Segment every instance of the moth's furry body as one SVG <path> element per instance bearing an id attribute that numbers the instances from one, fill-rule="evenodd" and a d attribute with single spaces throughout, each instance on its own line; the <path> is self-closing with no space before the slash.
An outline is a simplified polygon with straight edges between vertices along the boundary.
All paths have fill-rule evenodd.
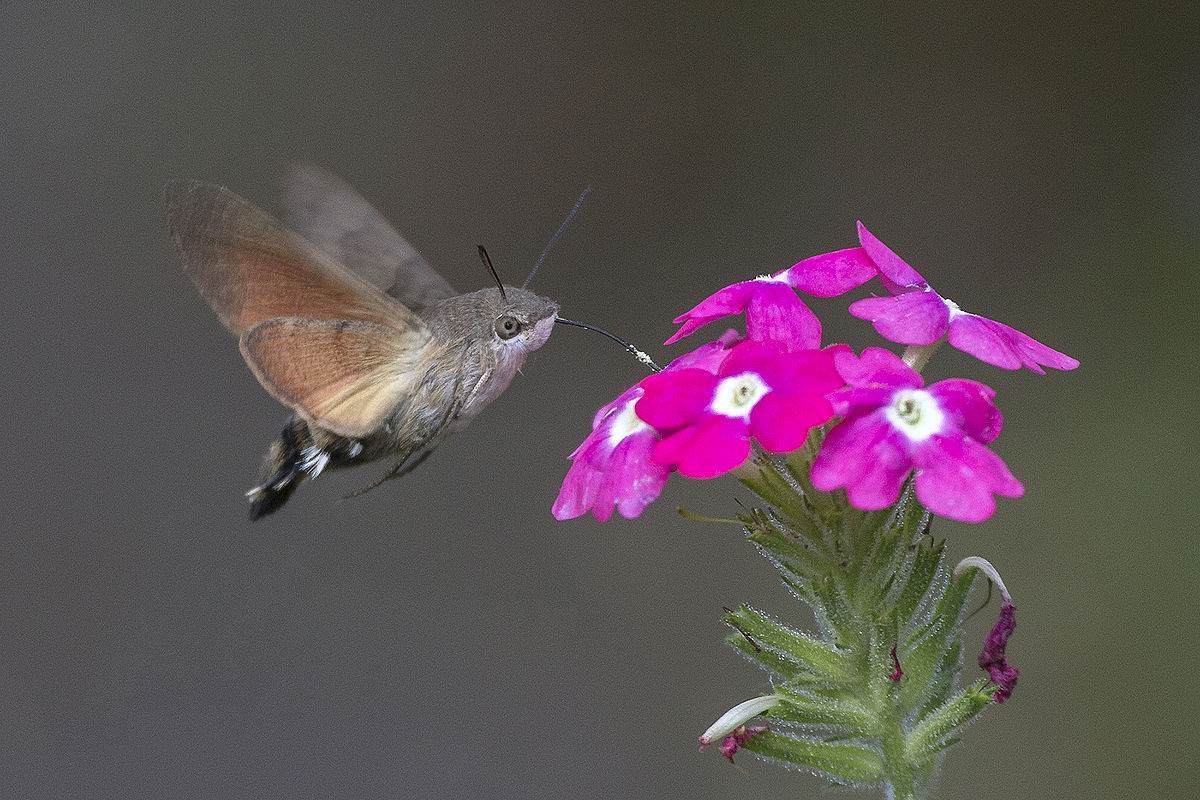
<path id="1" fill-rule="evenodd" d="M 552 302 L 524 290 L 506 286 L 507 302 L 502 300 L 497 289 L 486 289 L 433 303 L 421 314 L 432 335 L 422 348 L 421 361 L 429 365 L 421 378 L 413 383 L 413 393 L 402 397 L 379 430 L 364 437 L 346 437 L 294 414 L 286 422 L 279 438 L 268 449 L 259 484 L 246 493 L 251 503 L 250 519 L 257 519 L 280 508 L 303 478 L 315 479 L 323 471 L 358 465 L 393 456 L 397 458 L 396 465 L 377 482 L 402 475 L 419 464 L 446 436 L 464 427 L 507 387 L 523 363 L 527 353 L 543 344 L 550 334 L 557 309 Z M 518 315 L 526 322 L 530 336 L 521 342 L 499 340 L 493 330 L 495 318 L 507 314 Z M 473 327 L 469 321 L 484 323 Z"/>
<path id="2" fill-rule="evenodd" d="M 172 235 L 186 271 L 226 326 L 239 336 L 242 354 L 266 390 L 295 411 L 269 449 L 259 484 L 248 492 L 253 520 L 279 509 L 304 478 L 315 478 L 324 471 L 396 456 L 394 468 L 366 489 L 411 470 L 449 434 L 464 427 L 509 385 L 528 353 L 540 347 L 550 335 L 558 309 L 553 301 L 510 286 L 457 295 L 382 218 L 341 180 L 309 167 L 297 167 L 289 174 L 284 193 L 292 227 L 313 239 L 310 243 L 240 197 L 220 187 L 192 182 L 171 184 L 167 191 Z"/>

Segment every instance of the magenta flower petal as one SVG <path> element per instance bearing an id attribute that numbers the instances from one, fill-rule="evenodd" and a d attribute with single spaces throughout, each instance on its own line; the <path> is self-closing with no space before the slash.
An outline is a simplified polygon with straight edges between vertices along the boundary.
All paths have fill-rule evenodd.
<path id="1" fill-rule="evenodd" d="M 779 273 L 793 288 L 814 296 L 829 297 L 840 295 L 863 284 L 878 274 L 878 269 L 862 247 L 836 251 L 804 259 L 792 267 Z"/>
<path id="2" fill-rule="evenodd" d="M 1063 370 L 1075 369 L 1079 363 L 1076 359 L 1057 351 L 1002 323 L 964 312 L 955 304 L 935 292 L 914 269 L 872 235 L 860 222 L 858 226 L 860 241 L 867 255 L 877 267 L 881 281 L 892 297 L 888 298 L 872 297 L 850 304 L 850 314 L 870 320 L 880 334 L 889 340 L 906 344 L 925 345 L 936 342 L 946 335 L 951 345 L 992 365 L 1007 369 L 1026 367 L 1039 374 L 1044 374 L 1043 365 Z"/>
<path id="3" fill-rule="evenodd" d="M 688 368 L 679 370 L 667 370 L 647 377 L 640 383 L 646 393 L 637 401 L 636 410 L 637 416 L 659 430 L 667 430 L 689 424 L 710 402 L 716 378 L 712 373 L 700 369 Z"/>
<path id="4" fill-rule="evenodd" d="M 757 367 L 769 384 L 790 394 L 810 394 L 823 395 L 842 386 L 845 382 L 837 370 L 834 361 L 837 352 L 847 348 L 835 348 L 827 351 L 810 350 L 788 353 L 786 357 L 772 358 L 768 356 Z M 722 368 L 722 375 L 733 373 L 733 358 L 731 354 L 729 365 Z"/>
<path id="5" fill-rule="evenodd" d="M 896 294 L 900 293 L 896 289 L 907 287 L 923 290 L 929 286 L 919 274 L 894 252 L 870 233 L 860 221 L 857 225 L 860 243 L 876 267 L 886 287 L 889 281 L 893 286 L 888 286 L 889 292 Z"/>
<path id="6" fill-rule="evenodd" d="M 873 384 L 880 384 L 891 388 L 900 387 L 909 387 L 918 388 L 923 386 L 923 379 L 898 356 L 890 351 L 882 348 L 869 347 L 863 350 L 861 357 L 857 356 L 848 348 L 839 348 L 834 354 L 834 363 L 839 374 L 847 383 L 863 389 Z"/>
<path id="7" fill-rule="evenodd" d="M 697 431 L 693 450 L 679 462 L 681 475 L 701 479 L 711 478 L 724 474 L 742 464 L 750 455 L 750 441 L 746 433 L 744 421 L 722 416 L 713 415 L 704 419 L 695 426 Z"/>
<path id="8" fill-rule="evenodd" d="M 572 462 L 559 493 L 552 507 L 552 515 L 559 520 L 573 519 L 580 516 L 592 509 L 597 495 L 596 474 L 583 462 Z M 595 517 L 601 521 L 607 521 L 611 516 L 611 508 L 607 511 L 598 510 Z"/>
<path id="9" fill-rule="evenodd" d="M 705 344 L 688 353 L 682 355 L 670 362 L 664 371 L 672 371 L 693 368 L 715 373 L 728 354 L 729 350 L 745 339 L 740 333 L 733 329 L 727 329 L 725 333 L 716 341 Z"/>
<path id="10" fill-rule="evenodd" d="M 721 753 L 730 763 L 734 763 L 733 757 L 744 744 L 755 736 L 767 730 L 767 726 L 754 726 L 748 727 L 743 725 L 736 729 L 723 739 L 720 749 Z"/>
<path id="11" fill-rule="evenodd" d="M 688 369 L 663 372 L 644 380 L 645 393 L 635 406 L 639 417 L 666 434 L 651 457 L 658 464 L 677 467 L 686 477 L 707 478 L 723 474 L 743 463 L 750 454 L 752 436 L 770 451 L 785 452 L 801 447 L 811 427 L 831 419 L 832 410 L 824 395 L 844 383 L 833 364 L 835 351 L 794 351 L 777 342 L 749 341 L 741 342 L 729 350 L 716 375 L 700 370 Z"/>
<path id="12" fill-rule="evenodd" d="M 872 347 L 856 360 L 851 353 L 839 352 L 833 358 L 850 385 L 829 395 L 833 406 L 845 418 L 830 430 L 811 468 L 812 484 L 825 492 L 844 487 L 851 504 L 863 510 L 883 509 L 896 501 L 906 477 L 913 471 L 916 496 L 932 512 L 971 523 L 989 517 L 995 509 L 994 495 L 1019 496 L 1024 490 L 1000 459 L 984 445 L 999 433 L 1003 418 L 992 402 L 993 391 L 984 385 L 964 380 L 946 380 L 923 389 L 920 377 L 893 354 Z"/>
<path id="13" fill-rule="evenodd" d="M 819 319 L 800 299 L 792 288 L 781 282 L 769 281 L 758 281 L 759 287 L 749 297 L 746 307 L 746 327 L 748 340 L 772 341 L 784 344 L 790 349 L 814 349 L 820 347 L 821 327 Z"/>
<path id="14" fill-rule="evenodd" d="M 651 458 L 654 463 L 663 465 L 677 466 L 692 448 L 694 440 L 697 434 L 697 427 L 688 425 L 680 428 L 660 440 L 655 447 Z"/>
<path id="15" fill-rule="evenodd" d="M 1073 370 L 1080 365 L 1078 361 L 1037 341 L 1025 334 L 1001 323 L 971 314 L 961 312 L 950 316 L 948 341 L 955 348 L 973 355 L 986 363 L 1005 369 L 1019 369 L 1024 366 L 1039 374 L 1045 374 L 1040 365 L 1062 370 Z"/>
<path id="16" fill-rule="evenodd" d="M 748 371 L 759 372 L 770 367 L 775 361 L 775 357 L 782 355 L 785 351 L 781 345 L 774 343 L 762 341 L 745 341 L 729 351 L 728 355 L 721 365 L 718 374 L 722 378 L 732 375 L 740 374 Z"/>
<path id="17" fill-rule="evenodd" d="M 681 328 L 663 344 L 669 345 L 681 339 L 714 320 L 743 312 L 750 297 L 757 289 L 757 281 L 745 281 L 725 287 L 707 298 L 686 313 L 675 318 L 674 322 L 683 324 Z"/>
<path id="18" fill-rule="evenodd" d="M 572 455 L 572 464 L 552 508 L 553 515 L 560 520 L 577 517 L 591 510 L 595 518 L 601 521 L 609 520 L 615 507 L 626 519 L 636 517 L 659 495 L 669 476 L 670 468 L 651 462 L 650 455 L 660 435 L 637 417 L 633 406 L 644 390 L 639 386 L 634 386 L 599 411 L 593 423 L 593 431 Z"/>
<path id="19" fill-rule="evenodd" d="M 991 402 L 996 392 L 986 385 L 966 379 L 948 379 L 938 382 L 929 388 L 930 393 L 937 398 L 939 406 L 946 409 L 952 414 L 956 426 L 973 439 L 985 444 L 992 442 L 999 434 L 1003 424 L 1003 417 L 999 409 Z"/>
<path id="20" fill-rule="evenodd" d="M 879 334 L 891 341 L 907 344 L 924 345 L 933 343 L 941 339 L 946 333 L 950 323 L 950 310 L 938 295 L 931 291 L 911 291 L 891 297 L 872 297 L 857 301 L 849 306 L 849 313 L 854 316 L 871 321 Z"/>
<path id="21" fill-rule="evenodd" d="M 669 468 L 654 464 L 651 459 L 652 450 L 659 439 L 656 435 L 632 435 L 622 440 L 613 451 L 610 458 L 610 468 L 602 473 L 593 503 L 593 515 L 600 521 L 607 521 L 611 516 L 611 511 L 614 507 L 626 519 L 636 518 L 661 494 L 670 474 Z"/>
<path id="22" fill-rule="evenodd" d="M 754 406 L 750 416 L 750 429 L 753 436 L 766 451 L 778 453 L 789 452 L 797 449 L 803 445 L 811 428 L 828 421 L 833 416 L 829 402 L 819 395 L 788 395 L 774 392 L 764 397 Z"/>
<path id="23" fill-rule="evenodd" d="M 826 394 L 833 408 L 835 416 L 845 417 L 854 412 L 865 413 L 887 405 L 898 387 L 921 388 L 924 380 L 895 354 L 882 348 L 865 348 L 860 359 L 848 347 L 840 346 L 832 349 L 837 370 L 849 387 Z"/>
<path id="24" fill-rule="evenodd" d="M 666 483 L 670 472 L 669 468 L 650 462 L 650 454 L 657 439 L 657 435 L 628 437 L 608 452 L 604 459 L 578 458 L 573 462 L 552 508 L 553 517 L 560 520 L 575 518 L 590 511 L 598 521 L 605 522 L 611 518 L 614 508 L 626 519 L 638 517 L 650 503 L 658 497 Z"/>
<path id="25" fill-rule="evenodd" d="M 746 434 L 744 422 L 732 418 L 713 415 L 705 417 L 696 424 L 685 428 L 663 439 L 656 447 L 652 458 L 657 464 L 676 465 L 683 476 L 696 479 L 710 479 L 726 473 L 740 465 L 749 457 L 751 447 L 749 438 Z"/>
<path id="26" fill-rule="evenodd" d="M 914 488 L 921 503 L 931 511 L 945 517 L 965 522 L 978 522 L 990 517 L 996 508 L 993 493 L 1015 498 L 1023 493 L 1023 487 L 1011 474 L 1001 459 L 981 444 L 962 435 L 934 436 L 918 448 L 915 459 L 916 473 Z"/>
<path id="27" fill-rule="evenodd" d="M 815 487 L 825 492 L 846 486 L 848 499 L 854 507 L 864 510 L 879 510 L 892 505 L 898 498 L 905 479 L 911 470 L 911 461 L 901 441 L 882 412 L 847 419 L 831 429 L 811 469 L 811 479 Z"/>
<path id="28" fill-rule="evenodd" d="M 674 320 L 683 326 L 664 343 L 670 345 L 712 321 L 746 311 L 747 338 L 785 343 L 790 349 L 805 349 L 819 347 L 821 326 L 818 318 L 800 299 L 783 278 L 761 277 L 756 279 L 727 286 L 710 296 L 692 309 Z"/>

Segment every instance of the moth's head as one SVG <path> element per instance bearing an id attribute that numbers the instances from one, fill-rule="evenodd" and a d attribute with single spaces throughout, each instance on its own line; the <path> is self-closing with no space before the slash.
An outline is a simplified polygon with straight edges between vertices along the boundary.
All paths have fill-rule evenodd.
<path id="1" fill-rule="evenodd" d="M 491 332 L 484 331 L 482 340 L 489 342 L 492 350 L 508 358 L 522 355 L 540 347 L 549 338 L 559 308 L 554 301 L 534 294 L 524 289 L 529 280 L 520 288 L 510 287 L 503 284 L 484 247 L 478 244 L 478 251 L 483 264 L 496 283 L 496 290 L 482 290 L 471 295 L 480 304 L 484 317 L 491 316 Z"/>
<path id="2" fill-rule="evenodd" d="M 515 347 L 524 352 L 529 352 L 540 347 L 550 336 L 558 311 L 558 305 L 554 301 L 523 289 L 506 286 L 503 298 L 497 290 L 483 290 L 492 306 L 491 321 L 493 346 L 502 350 Z"/>
<path id="3" fill-rule="evenodd" d="M 495 288 L 484 289 L 446 299 L 434 304 L 426 320 L 437 336 L 455 347 L 481 348 L 506 357 L 522 356 L 544 344 L 553 329 L 559 306 L 553 301 L 522 289 L 506 286 L 504 296 Z"/>

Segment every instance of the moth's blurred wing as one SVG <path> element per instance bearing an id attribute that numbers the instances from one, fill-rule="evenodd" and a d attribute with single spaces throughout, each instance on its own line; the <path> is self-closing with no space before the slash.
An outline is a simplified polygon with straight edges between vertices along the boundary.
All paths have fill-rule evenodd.
<path id="1" fill-rule="evenodd" d="M 271 395 L 307 420 L 345 437 L 360 438 L 378 431 L 398 404 L 424 379 L 420 363 L 421 351 L 430 341 L 425 329 L 401 330 L 372 322 L 299 319 L 270 319 L 255 326 L 241 338 L 241 350 L 250 368 Z"/>
<path id="2" fill-rule="evenodd" d="M 239 336 L 265 320 L 287 317 L 327 320 L 360 320 L 407 329 L 423 325 L 416 314 L 340 264 L 246 200 L 220 186 L 191 181 L 168 183 L 166 197 L 170 234 L 184 269 L 225 326 Z"/>
<path id="3" fill-rule="evenodd" d="M 412 310 L 419 312 L 434 301 L 458 294 L 384 218 L 376 209 L 347 183 L 335 175 L 308 164 L 294 164 L 283 175 L 283 203 L 285 224 L 381 290 L 395 297 Z"/>

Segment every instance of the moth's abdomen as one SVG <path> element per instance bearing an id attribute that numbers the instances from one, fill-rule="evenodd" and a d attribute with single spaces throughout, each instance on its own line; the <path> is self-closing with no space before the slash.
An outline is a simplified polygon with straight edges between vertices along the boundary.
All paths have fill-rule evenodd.
<path id="1" fill-rule="evenodd" d="M 286 503 L 304 476 L 302 452 L 312 445 L 312 439 L 306 423 L 294 414 L 285 424 L 279 438 L 270 444 L 265 458 L 258 485 L 245 493 L 251 504 L 249 515 L 252 522 L 276 511 Z"/>
<path id="2" fill-rule="evenodd" d="M 283 506 L 304 478 L 314 479 L 327 469 L 367 460 L 378 455 L 368 455 L 362 442 L 339 436 L 321 428 L 312 426 L 294 413 L 286 422 L 279 437 L 269 445 L 258 484 L 245 494 L 251 502 L 250 519 L 254 521 L 274 512 Z"/>

